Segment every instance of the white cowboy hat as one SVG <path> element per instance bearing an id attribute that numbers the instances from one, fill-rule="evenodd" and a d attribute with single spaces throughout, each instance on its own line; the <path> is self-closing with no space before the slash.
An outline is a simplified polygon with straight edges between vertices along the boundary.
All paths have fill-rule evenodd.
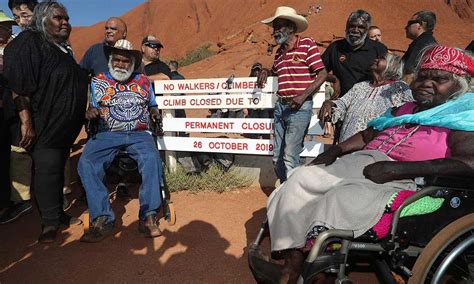
<path id="1" fill-rule="evenodd" d="M 139 51 L 134 49 L 132 43 L 129 41 L 125 39 L 120 39 L 115 43 L 113 47 L 110 47 L 111 51 L 117 50 L 120 51 L 126 51 L 132 54 L 135 58 L 135 68 L 137 68 L 137 66 L 140 66 L 142 58 L 142 53 Z"/>
<path id="2" fill-rule="evenodd" d="M 305 17 L 302 16 L 297 14 L 295 9 L 294 9 L 290 7 L 283 6 L 281 6 L 276 9 L 274 16 L 267 19 L 260 21 L 263 23 L 268 25 L 272 25 L 273 21 L 278 18 L 286 19 L 296 24 L 296 31 L 294 32 L 298 33 L 302 32 L 306 30 L 308 26 L 308 23 Z"/>

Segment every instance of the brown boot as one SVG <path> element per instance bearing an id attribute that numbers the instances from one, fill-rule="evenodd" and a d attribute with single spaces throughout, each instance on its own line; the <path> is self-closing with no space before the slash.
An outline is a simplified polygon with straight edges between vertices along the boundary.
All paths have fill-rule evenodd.
<path id="1" fill-rule="evenodd" d="M 159 228 L 159 222 L 156 214 L 146 216 L 145 220 L 139 220 L 139 226 L 138 228 L 141 233 L 145 234 L 146 237 L 154 238 L 160 236 L 161 236 L 162 232 Z"/>

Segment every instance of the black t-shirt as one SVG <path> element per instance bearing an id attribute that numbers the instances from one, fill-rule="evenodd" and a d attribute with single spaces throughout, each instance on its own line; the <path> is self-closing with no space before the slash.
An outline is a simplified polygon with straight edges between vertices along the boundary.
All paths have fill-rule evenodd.
<path id="1" fill-rule="evenodd" d="M 404 74 L 414 73 L 414 71 L 420 59 L 421 53 L 426 47 L 432 45 L 437 44 L 436 40 L 433 36 L 433 32 L 424 32 L 414 40 L 410 44 L 408 49 L 402 58 L 404 65 Z"/>
<path id="2" fill-rule="evenodd" d="M 74 58 L 53 44 L 48 42 L 37 32 L 27 30 L 21 33 L 6 46 L 4 55 L 5 61 L 4 74 L 9 86 L 16 94 L 30 98 L 32 116 L 34 128 L 37 136 L 34 146 L 36 148 L 67 148 L 71 146 L 82 128 L 87 100 L 88 80 L 86 72 L 75 62 Z"/>
<path id="3" fill-rule="evenodd" d="M 146 65 L 145 68 L 145 75 L 153 75 L 157 74 L 162 73 L 166 75 L 171 79 L 172 75 L 169 67 L 163 62 L 159 60 L 157 60 Z"/>
<path id="4" fill-rule="evenodd" d="M 351 89 L 353 85 L 359 82 L 365 81 L 370 79 L 369 67 L 375 59 L 386 54 L 387 52 L 387 47 L 380 43 L 367 38 L 363 46 L 356 50 L 347 43 L 346 39 L 337 40 L 329 45 L 329 46 L 322 55 L 322 59 L 326 69 L 328 72 L 332 71 L 335 76 L 340 80 L 341 88 L 341 96 Z"/>

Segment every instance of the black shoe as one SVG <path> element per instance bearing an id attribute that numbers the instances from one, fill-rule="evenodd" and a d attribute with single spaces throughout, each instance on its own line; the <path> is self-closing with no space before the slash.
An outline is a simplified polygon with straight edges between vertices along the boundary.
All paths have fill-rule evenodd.
<path id="1" fill-rule="evenodd" d="M 256 246 L 252 245 L 248 253 L 248 260 L 249 266 L 253 275 L 255 279 L 258 283 L 266 283 L 264 284 L 276 283 L 274 284 L 280 283 L 280 280 L 282 272 L 282 266 L 278 264 L 271 262 L 269 257 L 265 256 Z"/>
<path id="2" fill-rule="evenodd" d="M 39 237 L 38 242 L 41 243 L 51 243 L 55 241 L 57 233 L 58 233 L 59 227 L 53 226 L 44 226 L 43 225 L 41 234 Z"/>
<path id="3" fill-rule="evenodd" d="M 113 234 L 114 223 L 112 222 L 108 222 L 108 217 L 106 216 L 98 216 L 92 223 L 88 231 L 81 237 L 80 241 L 83 242 L 93 243 L 102 241 L 105 238 Z"/>
<path id="4" fill-rule="evenodd" d="M 24 215 L 32 211 L 32 205 L 30 201 L 28 200 L 29 201 L 24 201 L 16 203 L 10 206 L 0 217 L 0 224 L 6 224 L 14 221 L 23 215 Z"/>

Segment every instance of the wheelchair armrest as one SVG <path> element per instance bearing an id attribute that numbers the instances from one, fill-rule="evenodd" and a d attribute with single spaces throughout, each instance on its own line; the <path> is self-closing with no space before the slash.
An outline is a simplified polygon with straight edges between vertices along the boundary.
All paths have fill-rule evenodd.
<path id="1" fill-rule="evenodd" d="M 88 120 L 86 123 L 85 129 L 87 134 L 88 134 L 88 137 L 94 137 L 98 132 L 99 119 L 91 119 L 93 120 Z"/>
<path id="2" fill-rule="evenodd" d="M 433 177 L 425 178 L 426 184 L 428 186 L 443 186 L 453 188 L 467 189 L 474 190 L 474 177 L 470 177 L 464 176 L 465 177 L 449 176 L 435 176 Z"/>

